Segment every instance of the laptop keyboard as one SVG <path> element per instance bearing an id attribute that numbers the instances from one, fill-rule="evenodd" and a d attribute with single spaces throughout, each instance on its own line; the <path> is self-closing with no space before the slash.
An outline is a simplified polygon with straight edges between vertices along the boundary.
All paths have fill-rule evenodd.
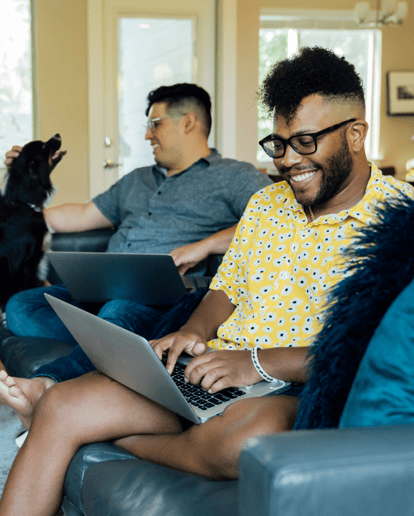
<path id="1" fill-rule="evenodd" d="M 172 378 L 188 402 L 193 405 L 202 410 L 206 410 L 230 400 L 233 400 L 241 396 L 245 395 L 245 392 L 237 388 L 232 387 L 224 389 L 214 394 L 211 394 L 206 391 L 199 385 L 184 382 L 184 371 L 187 366 L 177 361 L 172 374 Z M 163 358 L 164 365 L 166 365 L 167 358 Z"/>

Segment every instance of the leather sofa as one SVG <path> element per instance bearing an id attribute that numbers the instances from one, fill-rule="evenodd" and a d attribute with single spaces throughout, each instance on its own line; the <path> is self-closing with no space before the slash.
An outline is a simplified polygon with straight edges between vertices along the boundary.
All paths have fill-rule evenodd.
<path id="1" fill-rule="evenodd" d="M 62 510 L 66 516 L 236 516 L 308 516 L 391 515 L 407 516 L 413 514 L 414 500 L 414 455 L 413 451 L 414 425 L 409 424 L 384 427 L 297 431 L 255 438 L 247 442 L 240 460 L 240 477 L 238 481 L 214 481 L 176 471 L 140 460 L 110 443 L 98 443 L 82 447 L 74 457 L 67 472 Z M 41 365 L 69 353 L 73 346 L 55 340 L 12 336 L 4 327 L 0 329 L 0 358 L 11 375 L 31 377 Z M 69 235 L 54 235 L 51 247 L 55 250 L 105 250 L 111 230 Z M 51 270 L 50 279 L 54 282 L 60 281 Z M 218 264 L 215 257 L 209 272 Z"/>
<path id="2" fill-rule="evenodd" d="M 385 427 L 295 431 L 250 439 L 241 455 L 238 481 L 224 481 L 216 482 L 139 460 L 109 443 L 92 444 L 81 448 L 73 459 L 66 476 L 65 497 L 62 508 L 66 516 L 289 516 L 411 516 L 414 505 L 414 456 L 413 451 L 414 425 L 399 425 Z"/>

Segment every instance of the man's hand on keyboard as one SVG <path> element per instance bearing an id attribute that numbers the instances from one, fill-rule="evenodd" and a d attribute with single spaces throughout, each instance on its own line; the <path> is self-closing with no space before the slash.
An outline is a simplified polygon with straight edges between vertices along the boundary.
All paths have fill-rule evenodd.
<path id="1" fill-rule="evenodd" d="M 184 374 L 186 379 L 193 384 L 199 384 L 210 393 L 214 393 L 228 387 L 241 387 L 250 385 L 260 382 L 262 379 L 256 370 L 253 364 L 250 351 L 238 350 L 221 350 L 215 352 L 207 353 L 192 359 L 186 368 Z"/>
<path id="2" fill-rule="evenodd" d="M 170 374 L 172 373 L 177 359 L 182 352 L 186 352 L 193 356 L 198 356 L 204 353 L 207 348 L 207 342 L 194 332 L 184 331 L 181 330 L 159 339 L 150 341 L 151 345 L 159 358 L 162 359 L 164 351 L 165 353 L 168 349 L 168 355 L 166 367 Z"/>

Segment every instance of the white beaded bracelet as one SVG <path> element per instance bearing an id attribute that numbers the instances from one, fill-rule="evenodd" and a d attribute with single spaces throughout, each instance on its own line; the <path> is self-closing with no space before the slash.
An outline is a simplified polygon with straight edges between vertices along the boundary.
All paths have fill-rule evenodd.
<path id="1" fill-rule="evenodd" d="M 270 382 L 276 382 L 279 381 L 275 378 L 266 373 L 261 366 L 259 361 L 258 358 L 258 346 L 256 345 L 251 351 L 251 355 L 253 364 L 255 368 L 259 374 L 265 381 Z"/>

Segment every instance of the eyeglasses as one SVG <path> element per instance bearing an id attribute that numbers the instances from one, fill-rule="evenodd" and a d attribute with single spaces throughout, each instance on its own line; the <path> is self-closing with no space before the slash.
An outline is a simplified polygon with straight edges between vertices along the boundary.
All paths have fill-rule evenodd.
<path id="1" fill-rule="evenodd" d="M 167 119 L 169 119 L 180 118 L 185 115 L 178 115 L 170 117 L 169 117 L 149 118 L 145 127 L 153 132 L 154 132 L 158 126 L 159 126 L 161 121 Z"/>
<path id="2" fill-rule="evenodd" d="M 315 153 L 317 150 L 317 138 L 324 134 L 330 133 L 349 123 L 356 121 L 357 119 L 353 118 L 337 124 L 336 124 L 318 132 L 299 135 L 284 139 L 276 135 L 272 134 L 259 141 L 259 143 L 269 157 L 273 158 L 282 158 L 285 154 L 287 146 L 288 145 L 296 152 L 301 155 L 309 155 Z"/>
<path id="3" fill-rule="evenodd" d="M 165 119 L 169 119 L 171 117 L 161 117 L 157 118 L 150 118 L 148 119 L 146 127 L 153 132 L 155 131 L 161 121 Z"/>

